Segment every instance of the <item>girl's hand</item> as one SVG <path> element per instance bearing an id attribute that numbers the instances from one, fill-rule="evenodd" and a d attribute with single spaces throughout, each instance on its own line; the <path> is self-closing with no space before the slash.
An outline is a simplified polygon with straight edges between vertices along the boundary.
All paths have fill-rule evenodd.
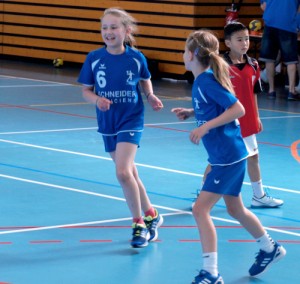
<path id="1" fill-rule="evenodd" d="M 108 99 L 103 97 L 99 97 L 98 99 L 97 97 L 96 105 L 98 109 L 104 112 L 109 110 L 110 108 L 111 103 L 112 105 L 112 101 Z"/>
<path id="2" fill-rule="evenodd" d="M 190 134 L 190 141 L 193 143 L 198 145 L 200 142 L 201 138 L 207 134 L 209 132 L 206 127 L 205 124 L 204 124 L 199 127 L 193 130 L 192 131 Z"/>
<path id="3" fill-rule="evenodd" d="M 179 120 L 185 120 L 189 118 L 189 117 L 193 115 L 193 109 L 181 108 L 172 108 L 171 111 L 172 112 L 176 114 L 176 115 Z"/>
<path id="4" fill-rule="evenodd" d="M 161 101 L 155 94 L 151 93 L 152 94 L 149 94 L 147 98 L 148 102 L 151 106 L 154 111 L 158 111 L 162 109 L 163 107 L 163 103 Z"/>

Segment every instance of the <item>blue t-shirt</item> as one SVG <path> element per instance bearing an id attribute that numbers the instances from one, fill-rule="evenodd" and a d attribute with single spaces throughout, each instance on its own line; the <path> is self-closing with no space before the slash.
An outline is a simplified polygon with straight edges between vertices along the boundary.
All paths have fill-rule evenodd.
<path id="1" fill-rule="evenodd" d="M 126 45 L 125 53 L 118 55 L 113 55 L 107 52 L 105 47 L 92 51 L 88 55 L 82 67 L 78 80 L 78 82 L 86 86 L 94 87 L 94 92 L 99 96 L 104 97 L 112 101 L 109 111 L 102 112 L 96 107 L 98 125 L 98 131 L 104 135 L 115 135 L 121 132 L 125 132 L 142 131 L 144 126 L 144 106 L 139 86 L 139 80 L 148 80 L 151 76 L 147 66 L 146 58 L 141 52 Z"/>
<path id="2" fill-rule="evenodd" d="M 202 125 L 208 121 L 221 115 L 224 111 L 237 102 L 237 98 L 219 84 L 216 80 L 211 69 L 210 69 L 200 74 L 195 80 L 192 89 L 192 100 L 196 121 L 198 127 Z M 202 139 L 203 144 L 208 154 L 208 162 L 212 165 L 219 165 L 223 166 L 233 164 L 247 158 L 248 154 L 241 134 L 238 119 L 227 124 L 210 130 Z"/>
<path id="3" fill-rule="evenodd" d="M 266 26 L 275 28 L 288 31 L 290 32 L 297 33 L 297 22 L 296 18 L 298 9 L 300 4 L 300 0 L 260 0 L 261 4 L 266 2 L 266 8 L 263 15 L 263 18 Z"/>

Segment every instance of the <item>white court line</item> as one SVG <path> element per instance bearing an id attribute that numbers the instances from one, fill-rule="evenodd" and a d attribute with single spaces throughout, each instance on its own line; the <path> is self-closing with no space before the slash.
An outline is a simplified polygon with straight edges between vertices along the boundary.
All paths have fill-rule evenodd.
<path id="1" fill-rule="evenodd" d="M 21 77 L 12 76 L 0 75 L 0 79 L 2 78 L 17 79 L 31 81 L 38 82 L 42 82 L 54 84 L 51 86 L 55 86 L 55 84 L 63 86 L 73 86 L 76 84 L 60 83 L 62 82 L 51 81 L 36 79 Z M 13 85 L 17 87 L 20 85 Z M 35 86 L 34 84 L 33 86 Z"/>
<path id="2" fill-rule="evenodd" d="M 30 88 L 37 87 L 55 87 L 68 86 L 72 86 L 68 84 L 59 84 L 61 85 L 55 84 L 44 84 L 40 85 L 36 84 L 32 85 L 25 84 L 27 85 L 22 85 L 18 84 L 20 85 L 0 85 L 0 88 L 21 88 L 30 87 Z"/>
<path id="3" fill-rule="evenodd" d="M 89 154 L 61 149 L 54 148 L 42 146 L 31 144 L 19 142 L 8 140 L 0 139 L 0 142 L 18 145 L 40 149 L 69 154 L 88 157 L 105 160 L 112 161 L 112 159 L 108 157 L 93 155 L 94 154 Z M 138 166 L 163 171 L 192 176 L 199 177 L 203 177 L 203 174 L 199 174 L 195 173 L 172 169 L 168 168 L 149 165 L 148 164 L 134 163 Z M 271 189 L 277 190 L 291 193 L 300 194 L 300 191 L 270 186 L 266 186 Z M 243 182 L 244 185 L 252 185 L 248 182 Z"/>
<path id="4" fill-rule="evenodd" d="M 54 229 L 58 229 L 72 227 L 85 226 L 97 224 L 101 224 L 117 222 L 132 220 L 132 217 L 128 217 L 124 218 L 121 218 L 104 220 L 94 221 L 85 222 L 69 224 L 56 225 L 50 226 L 46 226 L 33 228 L 21 229 L 5 231 L 0 232 L 0 235 L 18 233 L 34 231 L 38 231 Z M 161 214 L 162 216 L 166 216 L 184 214 L 190 214 L 192 213 L 188 212 L 178 210 L 178 212 L 176 213 L 171 213 Z"/>
<path id="5" fill-rule="evenodd" d="M 126 217 L 128 218 L 121 218 L 108 220 L 94 221 L 78 223 L 57 225 L 51 226 L 46 226 L 35 228 L 31 228 L 15 230 L 5 231 L 0 232 L 0 235 L 16 233 L 35 231 L 39 231 L 43 230 L 64 228 L 76 226 L 80 226 L 96 224 L 115 222 L 131 220 L 132 218 Z M 92 195 L 100 197 L 112 199 L 125 202 L 126 199 L 113 196 L 101 194 L 84 190 L 77 189 L 63 186 L 26 179 L 0 174 L 0 177 L 16 180 L 29 183 L 38 184 L 44 186 L 75 192 L 80 193 Z M 162 206 L 155 204 L 153 204 L 154 207 L 171 211 L 176 212 L 174 213 L 162 214 L 163 216 L 179 214 L 185 214 L 192 215 L 192 212 L 188 211 L 181 210 L 169 207 Z M 300 233 L 291 232 L 286 230 L 283 230 L 274 228 L 264 227 L 267 231 L 274 231 L 276 232 L 300 237 Z M 229 219 L 211 216 L 212 219 L 228 223 L 231 223 L 240 225 L 241 224 L 237 221 Z"/>
<path id="6" fill-rule="evenodd" d="M 40 133 L 45 133 L 70 131 L 77 131 L 88 130 L 97 129 L 97 127 L 87 127 L 85 128 L 76 128 L 58 129 L 42 130 L 26 131 L 8 132 L 0 132 L 0 135 L 21 134 L 25 134 Z M 195 124 L 195 122 L 193 121 L 189 121 L 187 122 L 171 122 L 161 123 L 145 124 L 145 126 L 159 126 L 167 125 L 186 124 Z"/>

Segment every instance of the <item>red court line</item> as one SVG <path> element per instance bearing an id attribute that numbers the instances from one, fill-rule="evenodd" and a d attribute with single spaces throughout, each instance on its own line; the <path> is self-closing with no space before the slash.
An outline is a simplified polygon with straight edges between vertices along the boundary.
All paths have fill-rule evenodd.
<path id="1" fill-rule="evenodd" d="M 12 244 L 12 242 L 0 242 L 0 245 L 8 245 Z M 0 282 L 0 284 L 1 284 L 1 283 Z"/>
<path id="2" fill-rule="evenodd" d="M 300 149 L 296 147 L 298 147 L 298 144 L 300 147 L 300 140 L 296 140 L 298 141 L 293 142 L 291 146 L 291 153 L 292 155 L 296 160 L 297 161 L 300 163 L 300 155 L 298 153 L 297 149 Z"/>
<path id="3" fill-rule="evenodd" d="M 16 105 L 6 105 L 6 107 L 13 108 L 18 108 L 22 109 L 31 110 L 42 112 L 45 112 L 57 114 L 70 116 L 84 118 L 92 119 L 96 119 L 96 117 L 82 115 L 69 113 L 64 112 L 60 112 L 51 110 L 41 109 L 31 107 Z M 4 106 L 3 104 L 2 107 Z"/>
<path id="4" fill-rule="evenodd" d="M 16 108 L 24 109 L 28 110 L 32 110 L 36 111 L 45 112 L 63 115 L 71 116 L 75 117 L 92 119 L 96 119 L 96 117 L 92 116 L 88 116 L 76 114 L 68 113 L 64 112 L 60 112 L 51 110 L 40 109 L 31 107 L 14 105 L 2 104 L 1 107 Z M 184 130 L 173 128 L 155 125 L 153 125 L 145 124 L 145 127 L 154 128 L 165 130 L 188 133 L 191 131 L 189 130 Z M 258 144 L 262 144 L 279 147 L 286 148 L 290 148 L 290 146 L 280 144 L 276 144 L 267 142 L 259 142 L 258 140 Z M 300 162 L 300 156 L 298 161 Z"/>

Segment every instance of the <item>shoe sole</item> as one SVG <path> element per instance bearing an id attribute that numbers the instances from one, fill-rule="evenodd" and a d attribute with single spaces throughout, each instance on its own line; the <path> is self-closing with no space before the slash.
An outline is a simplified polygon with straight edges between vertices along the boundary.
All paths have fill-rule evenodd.
<path id="1" fill-rule="evenodd" d="M 285 257 L 286 253 L 286 252 L 285 248 L 281 247 L 280 251 L 280 255 L 267 265 L 265 269 L 261 272 L 259 274 L 251 275 L 249 276 L 254 277 L 255 277 L 260 275 L 267 271 L 270 267 L 272 264 L 276 263 L 280 260 Z"/>
<path id="2" fill-rule="evenodd" d="M 148 246 L 150 237 L 150 233 L 148 231 L 147 236 L 147 240 L 144 244 L 138 245 L 131 244 L 131 247 L 134 248 L 143 248 Z"/>
<path id="3" fill-rule="evenodd" d="M 149 242 L 153 242 L 157 240 L 158 236 L 158 234 L 157 230 L 162 224 L 164 220 L 163 219 L 162 215 L 160 215 L 160 219 L 158 223 L 156 228 L 154 237 L 151 239 L 149 237 Z"/>
<path id="4" fill-rule="evenodd" d="M 272 206 L 268 205 L 251 205 L 251 208 L 255 208 L 253 209 L 258 208 L 275 208 L 279 207 L 283 205 L 283 203 L 281 204 Z"/>

